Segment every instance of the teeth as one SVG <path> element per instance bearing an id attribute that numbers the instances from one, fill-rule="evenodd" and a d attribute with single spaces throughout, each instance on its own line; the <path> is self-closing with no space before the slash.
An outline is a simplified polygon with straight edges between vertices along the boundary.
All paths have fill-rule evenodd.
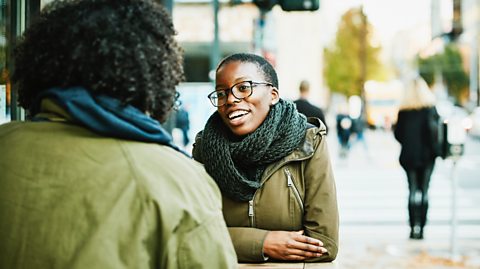
<path id="1" fill-rule="evenodd" d="M 238 111 L 235 111 L 231 113 L 228 115 L 229 119 L 231 119 L 242 116 L 248 113 L 247 111 L 240 110 L 236 110 Z"/>

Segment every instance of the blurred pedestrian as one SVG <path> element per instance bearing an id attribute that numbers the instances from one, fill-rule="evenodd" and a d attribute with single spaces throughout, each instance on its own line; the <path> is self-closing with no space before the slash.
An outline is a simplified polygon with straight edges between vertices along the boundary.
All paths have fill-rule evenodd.
<path id="1" fill-rule="evenodd" d="M 369 154 L 368 145 L 366 141 L 364 133 L 366 124 L 364 119 L 362 118 L 364 117 L 360 117 L 352 119 L 351 117 L 352 121 L 351 133 L 355 136 L 354 144 L 356 144 L 361 143 L 367 157 Z"/>
<path id="2" fill-rule="evenodd" d="M 181 51 L 174 38 L 175 31 L 169 15 L 160 5 L 148 0 L 63 0 L 48 4 L 26 31 L 16 50 L 13 81 L 18 87 L 20 105 L 27 109 L 32 121 L 10 123 L 0 126 L 0 268 L 237 268 L 235 253 L 221 211 L 221 195 L 215 183 L 200 165 L 183 154 L 172 143 L 171 137 L 154 118 L 164 120 L 175 103 L 176 95 L 175 87 L 183 78 Z"/>
<path id="3" fill-rule="evenodd" d="M 176 123 L 175 127 L 181 130 L 182 134 L 182 142 L 184 147 L 186 147 L 190 142 L 188 132 L 190 128 L 190 124 L 189 115 L 188 111 L 183 107 L 180 107 L 176 112 Z"/>
<path id="4" fill-rule="evenodd" d="M 337 137 L 340 145 L 339 156 L 343 158 L 347 157 L 350 147 L 350 137 L 351 135 L 353 122 L 349 114 L 349 107 L 345 104 L 340 104 L 336 117 L 336 125 Z"/>
<path id="5" fill-rule="evenodd" d="M 325 262 L 334 260 L 338 250 L 338 214 L 335 185 L 327 145 L 325 125 L 318 118 L 306 118 L 296 110 L 294 104 L 279 98 L 278 81 L 277 75 L 271 64 L 258 55 L 240 53 L 231 55 L 221 61 L 216 70 L 216 89 L 208 96 L 217 110 L 208 120 L 204 129 L 197 137 L 193 150 L 193 157 L 204 164 L 207 171 L 219 185 L 223 195 L 223 211 L 239 261 L 244 262 L 262 262 L 268 260 L 304 260 Z"/>
<path id="6" fill-rule="evenodd" d="M 176 117 L 177 111 L 175 110 L 171 110 L 168 116 L 165 120 L 161 122 L 162 127 L 169 135 L 173 135 L 173 129 L 175 129 L 176 123 Z"/>
<path id="7" fill-rule="evenodd" d="M 365 125 L 366 125 L 363 115 L 362 100 L 358 95 L 354 95 L 349 97 L 348 101 L 349 111 L 349 115 L 352 122 L 351 130 L 351 134 L 355 137 L 354 141 L 351 143 L 352 145 L 360 143 L 362 144 L 366 158 L 370 158 L 368 147 L 364 134 Z"/>
<path id="8" fill-rule="evenodd" d="M 394 132 L 395 139 L 401 144 L 401 151 L 399 159 L 401 165 L 405 171 L 407 176 L 409 189 L 408 207 L 409 215 L 409 222 L 411 230 L 410 235 L 410 239 L 423 239 L 424 227 L 427 221 L 428 201 L 428 188 L 436 157 L 434 135 L 435 130 L 431 129 L 430 120 L 438 120 L 438 115 L 435 108 L 435 98 L 425 82 L 421 77 L 417 76 L 409 81 L 406 86 L 403 98 L 400 104 L 396 126 Z"/>
<path id="9" fill-rule="evenodd" d="M 308 101 L 308 99 L 310 92 L 310 85 L 308 81 L 304 80 L 302 80 L 299 86 L 300 98 L 294 101 L 298 111 L 303 114 L 307 117 L 314 117 L 318 118 L 324 123 L 328 133 L 328 128 L 324 114 L 322 109 L 316 106 L 315 106 Z"/>

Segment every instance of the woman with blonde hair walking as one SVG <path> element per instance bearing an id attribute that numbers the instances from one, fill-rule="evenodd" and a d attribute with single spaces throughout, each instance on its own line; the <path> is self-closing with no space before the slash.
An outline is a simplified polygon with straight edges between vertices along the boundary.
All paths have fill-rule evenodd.
<path id="1" fill-rule="evenodd" d="M 423 231 L 427 220 L 428 200 L 428 190 L 430 179 L 435 163 L 436 153 L 434 139 L 433 140 L 435 130 L 431 127 L 431 120 L 438 121 L 438 116 L 435 106 L 435 97 L 421 77 L 417 76 L 409 80 L 402 100 L 399 109 L 396 127 L 394 131 L 395 138 L 401 145 L 401 152 L 399 158 L 400 163 L 407 175 L 409 189 L 408 208 L 409 212 L 410 236 L 411 239 L 423 239 Z"/>

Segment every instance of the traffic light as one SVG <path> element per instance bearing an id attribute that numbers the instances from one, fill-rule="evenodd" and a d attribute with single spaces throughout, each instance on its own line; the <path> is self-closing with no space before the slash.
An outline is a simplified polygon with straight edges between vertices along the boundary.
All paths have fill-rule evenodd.
<path id="1" fill-rule="evenodd" d="M 284 11 L 311 11 L 318 10 L 319 8 L 319 0 L 278 0 L 279 3 L 281 7 Z"/>

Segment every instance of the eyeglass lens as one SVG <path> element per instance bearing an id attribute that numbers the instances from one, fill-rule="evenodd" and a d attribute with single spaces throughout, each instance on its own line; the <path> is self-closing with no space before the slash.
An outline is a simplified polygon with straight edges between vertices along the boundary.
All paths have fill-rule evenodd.
<path id="1" fill-rule="evenodd" d="M 248 97 L 252 94 L 253 89 L 252 88 L 252 82 L 248 81 L 244 81 L 234 85 L 230 90 L 233 96 L 238 99 L 242 99 Z M 228 89 L 225 90 L 217 91 L 215 91 L 210 97 L 210 98 L 212 102 L 215 106 L 220 106 L 224 105 L 227 101 L 228 97 Z"/>

